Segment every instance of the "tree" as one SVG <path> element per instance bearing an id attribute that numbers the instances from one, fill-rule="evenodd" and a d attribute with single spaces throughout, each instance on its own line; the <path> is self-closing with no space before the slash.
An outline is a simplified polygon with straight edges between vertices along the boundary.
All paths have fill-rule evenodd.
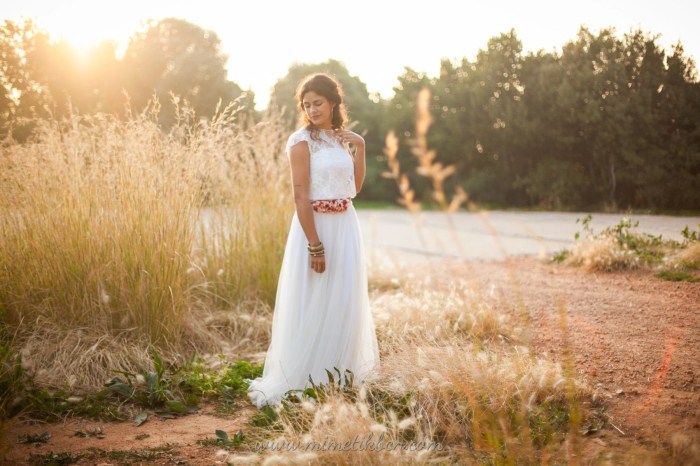
<path id="1" fill-rule="evenodd" d="M 426 88 L 433 92 L 435 85 L 435 80 L 428 77 L 426 73 L 416 71 L 409 67 L 405 67 L 402 75 L 398 77 L 398 85 L 393 87 L 394 97 L 383 103 L 381 117 L 381 131 L 385 136 L 392 129 L 399 138 L 399 147 L 397 155 L 402 171 L 408 176 L 411 186 L 416 193 L 418 199 L 429 199 L 430 181 L 424 177 L 417 175 L 415 171 L 418 161 L 412 152 L 410 142 L 415 136 L 415 124 L 417 113 L 417 99 L 421 89 Z M 395 181 L 384 179 L 380 181 L 393 199 L 396 190 Z M 378 159 L 382 164 L 382 171 L 386 171 L 386 161 L 384 155 Z M 431 147 L 434 143 L 432 128 L 428 136 L 428 142 Z M 438 155 L 442 156 L 439 150 Z"/>
<path id="2" fill-rule="evenodd" d="M 667 69 L 662 83 L 658 90 L 660 101 L 659 106 L 658 133 L 666 150 L 645 173 L 652 181 L 646 201 L 656 207 L 673 209 L 696 208 L 700 205 L 700 125 L 700 85 L 697 81 L 697 74 L 694 61 L 685 55 L 681 43 L 674 46 L 672 55 L 667 58 Z"/>
<path id="3" fill-rule="evenodd" d="M 0 89 L 0 132 L 4 138 L 12 130 L 12 136 L 19 141 L 24 141 L 31 131 L 31 126 L 18 127 L 24 118 L 47 117 L 50 113 L 51 100 L 49 91 L 41 80 L 37 72 L 37 63 L 47 52 L 49 48 L 49 37 L 45 30 L 39 29 L 31 19 L 26 19 L 22 25 L 6 19 L 0 29 Z"/>
<path id="4" fill-rule="evenodd" d="M 156 22 L 150 21 L 146 30 L 137 33 L 130 41 L 123 60 L 123 71 L 126 81 L 126 89 L 132 100 L 132 105 L 138 109 L 142 108 L 155 92 L 161 105 L 161 122 L 165 128 L 174 123 L 174 108 L 170 103 L 170 91 L 189 101 L 197 114 L 206 117 L 213 115 L 218 101 L 222 99 L 223 106 L 239 97 L 252 113 L 254 97 L 251 92 L 243 93 L 239 86 L 228 80 L 225 65 L 228 58 L 221 51 L 220 39 L 214 32 L 205 30 L 184 20 L 173 18 L 167 18 Z"/>
<path id="5" fill-rule="evenodd" d="M 115 55 L 115 43 L 104 42 L 90 50 L 85 57 L 79 56 L 69 43 L 62 41 L 52 43 L 47 33 L 38 27 L 29 19 L 21 26 L 8 21 L 0 30 L 0 48 L 4 57 L 1 78 L 3 82 L 3 96 L 0 103 L 2 118 L 6 121 L 12 119 L 16 123 L 23 118 L 48 117 L 60 118 L 73 110 L 84 113 L 105 112 L 115 112 L 121 109 L 124 101 L 121 91 L 121 80 L 119 63 Z"/>
<path id="6" fill-rule="evenodd" d="M 515 33 L 511 31 L 489 39 L 486 49 L 480 50 L 474 63 L 464 58 L 458 63 L 442 60 L 439 78 L 432 80 L 408 72 L 399 80 L 403 83 L 396 91 L 392 104 L 399 112 L 404 106 L 411 109 L 418 87 L 430 86 L 433 94 L 431 110 L 435 122 L 428 141 L 436 151 L 442 163 L 456 166 L 457 174 L 446 181 L 446 189 L 450 190 L 457 184 L 464 188 L 474 200 L 485 203 L 516 204 L 525 203 L 525 198 L 515 184 L 509 181 L 515 178 L 519 164 L 522 160 L 518 135 L 523 87 L 520 78 L 522 63 L 522 46 Z M 429 186 L 419 182 L 413 185 L 424 199 Z M 401 126 L 410 135 L 406 121 Z M 413 116 L 403 114 L 402 119 Z"/>

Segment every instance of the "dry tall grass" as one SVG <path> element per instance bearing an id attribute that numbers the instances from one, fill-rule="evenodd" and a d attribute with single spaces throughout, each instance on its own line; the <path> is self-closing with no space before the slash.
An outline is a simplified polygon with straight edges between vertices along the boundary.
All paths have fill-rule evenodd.
<path id="1" fill-rule="evenodd" d="M 465 281 L 440 281 L 394 265 L 375 276 L 395 275 L 401 279 L 392 290 L 378 289 L 372 294 L 371 303 L 379 336 L 382 359 L 381 373 L 367 382 L 353 396 L 340 389 L 330 389 L 327 399 L 320 402 L 309 398 L 276 410 L 279 418 L 269 429 L 247 431 L 248 436 L 267 445 L 267 449 L 229 454 L 228 460 L 234 464 L 249 461 L 258 464 L 352 464 L 533 464 L 566 461 L 566 440 L 573 438 L 581 421 L 581 400 L 590 399 L 592 389 L 567 370 L 567 366 L 534 356 L 519 340 L 521 330 L 508 314 L 499 310 L 499 301 L 476 290 Z M 349 442 L 358 441 L 354 449 L 306 451 L 307 446 Z M 376 446 L 381 435 L 383 448 L 378 451 L 359 447 L 363 440 Z M 283 446 L 297 446 L 295 451 L 279 451 Z"/>
<path id="2" fill-rule="evenodd" d="M 156 345 L 166 357 L 191 350 L 243 355 L 264 350 L 269 341 L 271 306 L 293 206 L 288 165 L 282 148 L 286 136 L 281 116 L 273 112 L 260 123 L 239 120 L 235 107 L 227 107 L 211 122 L 196 122 L 188 106 L 178 109 L 179 125 L 167 135 L 158 129 L 157 104 L 124 122 L 105 115 L 41 122 L 35 138 L 23 146 L 6 141 L 0 160 L 0 309 L 3 318 L 19 329 L 17 343 L 27 370 L 38 375 L 39 382 L 68 387 L 98 386 L 117 369 L 134 371 L 150 364 L 149 350 Z M 307 400 L 282 411 L 274 429 L 247 430 L 249 438 L 310 442 L 353 440 L 353 436 L 384 435 L 384 442 L 441 442 L 444 450 L 372 450 L 301 452 L 266 451 L 234 455 L 234 462 L 329 464 L 420 464 L 432 462 L 452 464 L 576 464 L 577 438 L 590 388 L 577 378 L 571 357 L 559 363 L 537 357 L 527 349 L 528 318 L 521 301 L 519 316 L 502 311 L 508 308 L 474 286 L 469 276 L 442 281 L 390 264 L 371 264 L 372 303 L 382 355 L 382 370 L 353 396 L 334 389 L 323 403 Z M 433 179 L 437 193 L 451 170 L 435 165 L 425 142 L 429 119 L 419 125 L 416 155 L 426 154 L 421 172 Z M 448 213 L 456 211 L 468 198 L 458 191 L 451 202 L 439 193 L 434 198 Z M 401 176 L 398 163 L 393 170 L 408 208 L 414 204 L 407 177 Z M 428 111 L 424 93 L 421 110 Z M 562 331 L 567 329 L 562 311 Z"/>
<path id="3" fill-rule="evenodd" d="M 639 258 L 626 245 L 622 244 L 612 235 L 601 235 L 594 238 L 589 238 L 584 241 L 578 242 L 572 247 L 571 255 L 566 259 L 565 263 L 571 265 L 580 266 L 589 271 L 613 271 L 623 269 L 631 269 L 639 266 Z"/>
<path id="4" fill-rule="evenodd" d="M 240 350 L 259 351 L 264 343 L 255 337 L 265 337 L 286 231 L 294 207 L 287 197 L 289 180 L 287 162 L 281 155 L 285 129 L 280 113 L 271 112 L 261 124 L 239 118 L 237 103 L 218 109 L 212 121 L 197 121 L 190 105 L 177 105 L 178 124 L 166 135 L 157 124 L 159 104 L 155 98 L 143 112 L 121 120 L 112 115 L 72 115 L 61 121 L 39 120 L 35 135 L 24 145 L 5 140 L 0 158 L 0 315 L 15 328 L 23 321 L 16 343 L 26 351 L 25 361 L 39 373 L 39 382 L 65 386 L 66 371 L 76 377 L 75 386 L 100 386 L 114 369 L 129 370 L 148 364 L 147 355 L 152 345 L 169 355 L 196 350 L 220 350 L 233 340 Z M 236 308 L 240 315 L 254 316 L 241 325 L 218 314 Z"/>
<path id="5" fill-rule="evenodd" d="M 516 315 L 498 312 L 498 303 L 473 286 L 473 270 L 465 265 L 463 277 L 445 276 L 446 283 L 429 276 L 420 281 L 421 272 L 372 272 L 377 291 L 386 291 L 373 303 L 383 348 L 383 379 L 371 387 L 395 392 L 399 400 L 413 393 L 409 421 L 426 427 L 417 438 L 444 439 L 449 447 L 449 462 L 463 464 L 579 464 L 601 460 L 583 457 L 581 426 L 607 422 L 604 414 L 590 411 L 597 402 L 589 385 L 578 375 L 568 336 L 567 309 L 560 303 L 560 326 L 564 351 L 562 361 L 558 363 L 530 355 L 527 346 L 532 330 L 528 312 L 521 297 L 519 281 L 512 267 L 507 267 L 514 292 Z M 427 132 L 432 120 L 429 109 L 430 93 L 424 89 L 418 95 L 415 139 L 409 141 L 413 153 L 419 160 L 418 174 L 428 177 L 433 181 L 432 198 L 446 215 L 454 233 L 451 214 L 466 202 L 470 210 L 479 212 L 500 246 L 498 233 L 484 212 L 458 186 L 449 204 L 442 184 L 455 170 L 435 162 L 436 153 L 428 148 Z M 586 257 L 588 267 L 607 270 L 634 266 L 639 260 L 616 236 L 614 245 L 600 234 L 596 239 L 605 243 L 587 242 L 587 250 L 576 250 L 573 257 Z M 401 173 L 397 155 L 399 142 L 393 132 L 386 137 L 385 153 L 390 170 L 384 177 L 396 180 L 400 195 L 399 202 L 415 215 L 422 211 L 406 175 Z M 616 458 L 627 464 L 638 464 L 641 458 L 648 464 L 682 464 L 697 451 L 696 445 L 678 440 L 680 453 L 631 449 L 623 455 L 608 453 L 607 458 Z M 676 260 L 683 264 L 696 264 L 697 248 L 692 245 Z M 412 458 L 421 462 L 442 462 L 447 458 L 424 451 Z M 421 282 L 431 284 L 417 292 L 404 289 L 403 284 L 409 282 L 414 285 Z M 462 253 L 464 249 L 455 234 L 453 248 Z M 421 401 L 431 408 L 415 413 Z M 643 237 L 641 241 L 656 245 L 656 240 Z M 513 308 L 513 303 L 502 303 L 504 308 Z M 507 266 L 510 259 L 501 247 Z M 404 459 L 396 454 L 392 461 Z"/>
<path id="6" fill-rule="evenodd" d="M 269 449 L 255 452 L 232 454 L 227 459 L 235 464 L 365 464 L 531 464 L 568 461 L 578 450 L 575 442 L 583 415 L 582 401 L 591 396 L 591 389 L 577 377 L 569 360 L 563 365 L 537 357 L 527 349 L 528 325 L 527 312 L 520 299 L 517 315 L 501 310 L 512 309 L 478 288 L 473 270 L 465 263 L 463 276 L 432 276 L 423 269 L 413 269 L 387 262 L 385 258 L 373 257 L 368 262 L 372 307 L 379 341 L 382 364 L 381 373 L 362 386 L 356 396 L 331 387 L 328 398 L 320 402 L 304 396 L 301 402 L 275 410 L 279 418 L 271 427 L 251 434 L 253 438 L 268 442 Z M 449 203 L 444 192 L 443 181 L 453 170 L 434 161 L 436 154 L 427 147 L 427 132 L 430 125 L 429 92 L 419 94 L 416 136 L 410 143 L 419 161 L 419 173 L 433 180 L 433 198 L 449 218 L 469 197 L 458 188 Z M 383 176 L 396 180 L 401 202 L 412 214 L 419 229 L 421 208 L 397 159 L 398 139 L 391 133 L 387 136 L 385 152 L 390 171 Z M 324 445 L 329 439 L 340 444 L 372 436 L 375 443 L 381 434 L 384 446 L 389 442 L 402 446 L 374 451 L 367 449 L 304 451 L 308 445 Z M 410 450 L 410 441 L 422 445 L 438 442 L 442 449 L 421 448 Z M 283 446 L 297 446 L 297 450 L 285 451 Z M 456 240 L 452 247 L 459 249 L 462 245 Z"/>
<path id="7" fill-rule="evenodd" d="M 669 257 L 669 265 L 675 268 L 680 268 L 687 267 L 696 269 L 700 268 L 700 241 L 694 241 L 689 243 L 686 247 L 682 249 L 675 254 Z"/>

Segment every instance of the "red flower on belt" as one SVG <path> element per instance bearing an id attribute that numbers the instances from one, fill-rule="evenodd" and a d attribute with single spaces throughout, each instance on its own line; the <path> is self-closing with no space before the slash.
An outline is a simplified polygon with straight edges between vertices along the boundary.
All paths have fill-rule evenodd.
<path id="1" fill-rule="evenodd" d="M 310 202 L 314 211 L 322 213 L 335 213 L 342 212 L 346 211 L 351 203 L 350 197 L 345 199 L 318 200 Z"/>

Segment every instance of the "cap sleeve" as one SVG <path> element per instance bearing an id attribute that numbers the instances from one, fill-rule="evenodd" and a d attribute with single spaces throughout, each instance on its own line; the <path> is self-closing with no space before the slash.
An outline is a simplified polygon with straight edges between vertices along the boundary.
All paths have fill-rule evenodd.
<path id="1" fill-rule="evenodd" d="M 310 142 L 310 138 L 308 132 L 304 129 L 306 128 L 302 128 L 296 131 L 290 135 L 287 141 L 286 146 L 286 150 L 288 156 L 290 153 L 290 148 L 302 141 Z"/>

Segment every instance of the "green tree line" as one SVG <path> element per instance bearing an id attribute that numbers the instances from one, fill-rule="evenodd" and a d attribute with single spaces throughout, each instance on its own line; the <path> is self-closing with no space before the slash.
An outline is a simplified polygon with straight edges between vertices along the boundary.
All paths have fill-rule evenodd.
<path id="1" fill-rule="evenodd" d="M 425 86 L 431 91 L 433 120 L 428 141 L 442 163 L 454 165 L 457 171 L 445 183 L 447 190 L 461 186 L 475 202 L 488 206 L 560 209 L 607 209 L 698 210 L 700 204 L 700 89 L 695 64 L 678 42 L 668 54 L 658 43 L 658 37 L 636 30 L 619 37 L 612 27 L 594 33 L 583 27 L 560 51 L 525 53 L 514 30 L 492 37 L 474 60 L 442 61 L 439 76 L 431 77 L 407 67 L 397 81 L 392 98 L 382 99 L 369 93 L 365 84 L 336 59 L 317 64 L 295 63 L 274 86 L 269 104 L 285 108 L 290 130 L 298 126 L 294 97 L 295 84 L 305 75 L 318 71 L 334 74 L 344 86 L 352 128 L 367 140 L 367 175 L 361 199 L 395 200 L 396 184 L 380 175 L 386 168 L 383 150 L 385 134 L 394 129 L 402 141 L 398 156 L 419 198 L 429 200 L 430 183 L 412 171 L 417 162 L 408 143 L 414 132 L 417 93 Z M 0 121 L 3 133 L 21 142 L 32 130 L 21 123 L 25 117 L 61 115 L 69 111 L 123 113 L 126 98 L 134 111 L 140 111 L 154 94 L 159 97 L 162 129 L 167 130 L 176 120 L 170 92 L 188 100 L 203 119 L 214 113 L 216 105 L 236 100 L 253 118 L 262 119 L 263 114 L 254 110 L 255 96 L 227 79 L 226 60 L 216 34 L 179 19 L 170 18 L 154 22 L 131 38 L 124 57 L 117 60 L 113 44 L 104 43 L 82 61 L 65 43 L 51 43 L 47 34 L 30 21 L 18 25 L 8 20 L 0 29 L 1 57 Z"/>

